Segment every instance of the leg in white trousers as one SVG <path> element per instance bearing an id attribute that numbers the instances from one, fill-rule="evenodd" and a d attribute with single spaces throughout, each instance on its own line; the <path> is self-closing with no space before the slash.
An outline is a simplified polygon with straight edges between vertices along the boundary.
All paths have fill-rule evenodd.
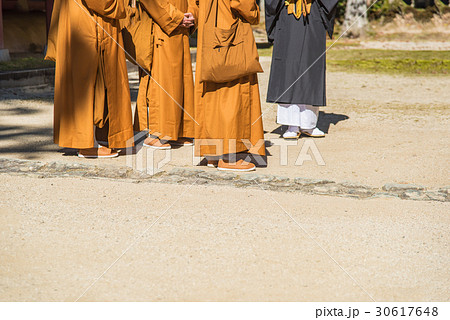
<path id="1" fill-rule="evenodd" d="M 310 105 L 298 104 L 279 104 L 277 114 L 277 123 L 280 124 L 289 126 L 286 132 L 288 137 L 294 133 L 298 133 L 300 130 L 305 133 L 309 135 L 318 136 L 323 136 L 323 132 L 316 128 L 318 119 L 319 111 L 319 107 L 315 107 Z"/>
<path id="2" fill-rule="evenodd" d="M 315 107 L 310 105 L 298 104 L 278 104 L 277 121 L 278 125 L 279 124 L 291 126 L 297 126 L 303 129 L 314 129 L 317 124 L 319 112 L 319 107 Z"/>

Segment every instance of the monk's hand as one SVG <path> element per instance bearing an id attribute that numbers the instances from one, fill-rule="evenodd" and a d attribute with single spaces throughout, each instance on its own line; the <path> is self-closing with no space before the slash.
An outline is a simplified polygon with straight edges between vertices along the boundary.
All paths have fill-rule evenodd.
<path id="1" fill-rule="evenodd" d="M 182 22 L 181 21 L 180 26 L 185 28 L 189 28 L 193 26 L 194 26 L 195 19 L 192 13 L 185 13 Z"/>

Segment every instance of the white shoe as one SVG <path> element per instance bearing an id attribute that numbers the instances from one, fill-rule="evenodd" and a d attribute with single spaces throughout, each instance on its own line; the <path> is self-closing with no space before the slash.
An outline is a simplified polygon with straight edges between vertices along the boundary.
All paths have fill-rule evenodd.
<path id="1" fill-rule="evenodd" d="M 301 133 L 307 135 L 307 136 L 316 138 L 321 137 L 325 137 L 325 133 L 316 127 L 317 128 L 309 129 L 301 129 Z"/>
<path id="2" fill-rule="evenodd" d="M 298 126 L 289 126 L 285 133 L 283 134 L 283 138 L 286 139 L 298 139 L 300 135 L 300 130 Z"/>

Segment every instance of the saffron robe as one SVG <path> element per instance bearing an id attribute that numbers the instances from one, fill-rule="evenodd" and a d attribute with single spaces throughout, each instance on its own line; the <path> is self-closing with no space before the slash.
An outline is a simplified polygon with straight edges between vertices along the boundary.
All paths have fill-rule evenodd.
<path id="1" fill-rule="evenodd" d="M 124 0 L 56 0 L 53 9 L 46 59 L 56 61 L 55 80 L 54 115 L 54 142 L 62 147 L 81 149 L 95 147 L 94 136 L 95 126 L 100 127 L 108 126 L 108 140 L 110 148 L 119 148 L 126 147 L 133 135 L 131 104 L 125 55 L 122 49 L 123 43 L 120 31 L 119 20 L 125 17 Z"/>
<path id="2" fill-rule="evenodd" d="M 266 28 L 268 32 L 280 7 L 284 6 L 274 28 L 268 36 L 269 40 L 273 42 L 273 55 L 267 95 L 267 102 L 285 104 L 303 104 L 317 106 L 326 106 L 326 33 L 331 37 L 333 32 L 337 0 L 313 0 L 311 5 L 310 12 L 306 17 L 302 14 L 299 19 L 293 14 L 289 14 L 284 1 L 278 0 L 265 0 L 266 16 Z"/>
<path id="3" fill-rule="evenodd" d="M 189 30 L 185 28 L 177 28 L 184 17 L 184 13 L 191 12 L 196 16 L 197 8 L 195 4 L 189 5 L 188 0 L 159 0 L 148 2 L 144 0 L 141 3 L 153 19 L 154 26 L 153 28 L 154 46 L 151 76 L 146 72 L 140 69 L 140 82 L 135 119 L 134 130 L 139 131 L 147 129 L 153 134 L 165 140 L 176 140 L 180 137 L 194 137 L 194 84 L 189 43 Z"/>
<path id="4" fill-rule="evenodd" d="M 203 144 L 201 139 L 217 139 L 223 142 L 223 148 L 212 146 L 201 146 L 199 152 L 196 156 L 211 155 L 222 155 L 248 151 L 255 154 L 265 155 L 264 137 L 258 81 L 257 74 L 247 76 L 225 83 L 217 83 L 209 82 L 199 83 L 199 77 L 196 73 L 195 96 L 195 119 L 199 125 L 195 124 L 195 139 L 197 146 Z M 258 24 L 260 16 L 258 7 L 255 0 L 218 0 L 218 9 L 217 28 L 229 29 L 238 15 L 251 24 Z M 202 44 L 204 32 L 213 32 L 213 30 L 204 30 L 206 16 L 211 6 L 211 0 L 199 0 L 198 50 L 196 72 L 201 72 L 202 58 Z M 250 144 L 256 147 L 250 148 Z"/>

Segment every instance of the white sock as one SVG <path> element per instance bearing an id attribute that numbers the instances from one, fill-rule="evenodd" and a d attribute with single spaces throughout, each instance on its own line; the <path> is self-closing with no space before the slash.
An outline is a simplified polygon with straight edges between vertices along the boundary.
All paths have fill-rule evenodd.
<path id="1" fill-rule="evenodd" d="M 300 119 L 300 126 L 302 130 L 307 129 L 313 129 L 316 127 L 318 119 L 319 113 L 319 107 L 315 107 L 310 105 L 300 105 L 301 114 Z"/>
<path id="2" fill-rule="evenodd" d="M 298 133 L 300 130 L 301 129 L 297 126 L 288 126 L 288 130 L 287 128 L 286 132 L 293 132 Z"/>

